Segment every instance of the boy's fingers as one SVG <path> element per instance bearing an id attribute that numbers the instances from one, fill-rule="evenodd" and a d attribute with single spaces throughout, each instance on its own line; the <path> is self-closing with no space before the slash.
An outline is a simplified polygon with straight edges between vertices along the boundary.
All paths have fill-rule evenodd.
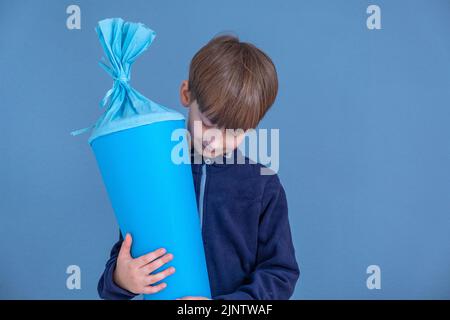
<path id="1" fill-rule="evenodd" d="M 148 264 L 162 255 L 167 251 L 163 248 L 160 248 L 156 250 L 147 254 L 141 256 L 135 259 L 136 264 L 140 267 L 142 267 Z"/>
<path id="2" fill-rule="evenodd" d="M 149 274 L 156 270 L 165 264 L 173 259 L 173 254 L 167 253 L 169 254 L 166 254 L 162 257 L 142 267 L 142 269 L 145 274 Z"/>
<path id="3" fill-rule="evenodd" d="M 131 252 L 132 239 L 131 235 L 127 233 L 125 238 L 123 242 L 122 243 L 121 248 L 119 252 L 119 256 L 120 255 L 123 257 L 131 257 L 131 255 L 130 250 Z"/>
<path id="4" fill-rule="evenodd" d="M 147 286 L 144 288 L 142 293 L 145 294 L 153 294 L 158 292 L 162 290 L 167 287 L 167 284 L 165 283 L 160 283 L 160 284 L 153 286 Z"/>
<path id="5" fill-rule="evenodd" d="M 176 272 L 174 267 L 169 267 L 162 271 L 153 275 L 150 275 L 146 277 L 146 283 L 149 285 L 153 284 L 162 280 L 168 276 Z"/>

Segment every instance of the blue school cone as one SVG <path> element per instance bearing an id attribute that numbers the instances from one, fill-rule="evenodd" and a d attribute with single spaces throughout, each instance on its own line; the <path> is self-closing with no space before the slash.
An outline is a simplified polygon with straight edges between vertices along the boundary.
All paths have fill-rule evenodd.
<path id="1" fill-rule="evenodd" d="M 108 91 L 101 104 L 106 110 L 93 127 L 75 131 L 71 134 L 76 135 L 93 129 L 89 141 L 94 153 L 123 237 L 129 232 L 133 238 L 131 254 L 135 258 L 162 247 L 174 255 L 174 259 L 152 273 L 154 274 L 172 265 L 177 269 L 175 273 L 153 285 L 163 282 L 167 283 L 167 287 L 156 294 L 144 295 L 144 299 L 155 300 L 165 300 L 174 299 L 189 295 L 211 297 L 206 263 L 195 196 L 190 160 L 190 156 L 179 154 L 176 150 L 189 150 L 185 134 L 185 119 L 181 114 L 151 101 L 129 86 L 130 67 L 134 61 L 153 41 L 155 33 L 142 24 L 125 22 L 119 18 L 100 20 L 96 29 L 100 41 L 108 58 L 110 66 L 102 61 L 101 65 L 114 79 L 113 87 Z M 179 163 L 183 158 L 189 161 Z"/>

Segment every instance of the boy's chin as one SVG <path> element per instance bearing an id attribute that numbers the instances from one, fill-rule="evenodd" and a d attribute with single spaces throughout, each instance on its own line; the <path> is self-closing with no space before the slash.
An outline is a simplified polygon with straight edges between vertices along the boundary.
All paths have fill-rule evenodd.
<path id="1" fill-rule="evenodd" d="M 203 157 L 208 158 L 215 158 L 220 156 L 224 153 L 223 152 L 215 150 L 214 151 L 204 150 L 203 151 Z"/>
<path id="2" fill-rule="evenodd" d="M 195 148 L 195 152 L 202 155 L 205 158 L 214 158 L 223 155 L 223 151 L 221 150 L 214 150 L 212 151 L 207 149 L 199 148 Z"/>

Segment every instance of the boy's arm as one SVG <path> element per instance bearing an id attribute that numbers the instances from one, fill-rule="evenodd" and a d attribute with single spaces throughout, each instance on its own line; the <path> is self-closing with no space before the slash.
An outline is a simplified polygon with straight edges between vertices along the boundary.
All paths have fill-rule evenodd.
<path id="1" fill-rule="evenodd" d="M 105 266 L 105 269 L 98 283 L 98 287 L 97 287 L 100 298 L 110 300 L 116 300 L 131 299 L 137 295 L 116 285 L 113 279 L 113 275 L 115 270 L 117 258 L 123 241 L 122 235 L 120 234 L 119 240 L 113 247 L 111 251 L 110 257 Z"/>
<path id="2" fill-rule="evenodd" d="M 289 299 L 293 292 L 300 273 L 299 269 L 295 256 L 295 250 L 292 241 L 290 227 L 288 217 L 288 210 L 285 192 L 275 174 L 266 185 L 262 202 L 263 210 L 260 220 L 258 235 L 258 241 L 257 262 L 254 270 L 240 287 L 234 292 L 214 297 L 217 300 L 248 300 L 252 299 L 263 300 L 271 300 L 278 299 L 285 300 Z"/>

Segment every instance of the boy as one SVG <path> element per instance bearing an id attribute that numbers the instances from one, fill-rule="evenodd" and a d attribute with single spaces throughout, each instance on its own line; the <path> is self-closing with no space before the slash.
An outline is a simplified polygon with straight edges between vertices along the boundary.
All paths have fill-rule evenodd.
<path id="1" fill-rule="evenodd" d="M 202 235 L 212 295 L 212 299 L 290 299 L 300 274 L 291 237 L 286 197 L 277 175 L 261 175 L 262 165 L 250 162 L 246 157 L 246 164 L 238 163 L 239 152 L 237 148 L 244 138 L 244 131 L 256 127 L 275 100 L 278 89 L 278 81 L 275 67 L 268 56 L 252 44 L 241 42 L 235 36 L 223 35 L 212 39 L 192 59 L 189 72 L 189 79 L 182 82 L 180 91 L 181 103 L 189 109 L 188 124 L 193 150 L 191 157 L 201 154 L 201 163 L 192 160 L 192 170 L 202 230 Z M 100 297 L 106 299 L 129 299 L 139 294 L 152 294 L 164 289 L 166 285 L 162 280 L 176 272 L 172 266 L 156 273 L 151 273 L 173 259 L 173 255 L 161 248 L 135 259 L 130 256 L 132 238 L 128 233 L 125 239 L 120 238 L 111 250 L 111 256 L 99 281 L 98 290 Z M 212 128 L 224 135 L 199 135 L 194 129 L 197 125 L 205 131 Z M 203 297 L 180 297 L 180 299 L 207 299 Z M 241 129 L 230 133 L 230 129 Z M 234 159 L 230 165 L 230 157 Z"/>

